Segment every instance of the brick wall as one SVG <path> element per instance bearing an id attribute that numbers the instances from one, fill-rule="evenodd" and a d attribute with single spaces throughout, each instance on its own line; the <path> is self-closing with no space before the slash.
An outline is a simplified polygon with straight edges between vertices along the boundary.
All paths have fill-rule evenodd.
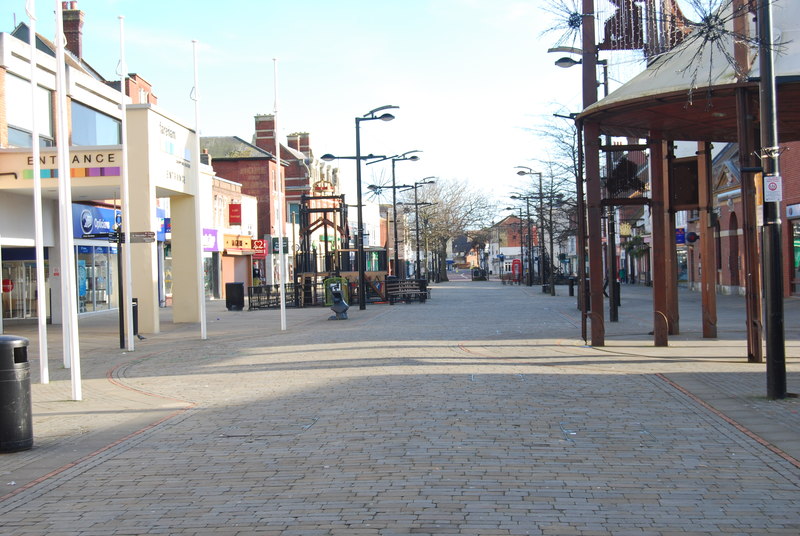
<path id="1" fill-rule="evenodd" d="M 274 169 L 274 162 L 266 158 L 240 159 L 222 159 L 216 158 L 213 162 L 214 171 L 221 177 L 242 184 L 241 193 L 256 197 L 257 201 L 258 220 L 257 237 L 261 238 L 271 233 L 270 228 L 271 217 L 270 202 L 270 184 L 269 177 Z"/>

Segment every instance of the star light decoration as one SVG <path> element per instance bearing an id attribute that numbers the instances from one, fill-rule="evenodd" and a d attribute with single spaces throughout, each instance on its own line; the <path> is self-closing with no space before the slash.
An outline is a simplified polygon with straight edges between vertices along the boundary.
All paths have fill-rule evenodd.
<path id="1" fill-rule="evenodd" d="M 605 26 L 621 15 L 628 18 L 644 11 L 642 28 L 664 28 L 667 35 L 647 35 L 643 43 L 643 60 L 652 63 L 666 53 L 679 48 L 693 50 L 687 66 L 678 72 L 690 75 L 689 103 L 702 75 L 704 59 L 708 54 L 708 88 L 712 86 L 714 67 L 719 58 L 733 68 L 737 78 L 744 79 L 748 75 L 743 66 L 737 63 L 730 43 L 739 43 L 751 48 L 758 48 L 762 43 L 757 34 L 753 36 L 733 30 L 733 22 L 738 16 L 747 17 L 749 13 L 755 14 L 755 1 L 749 0 L 736 7 L 734 0 L 684 0 L 683 4 L 693 13 L 694 21 L 684 15 L 677 0 L 656 0 L 659 5 L 654 11 L 647 8 L 653 4 L 640 0 L 595 0 L 595 18 L 600 26 Z M 561 33 L 553 47 L 566 46 L 581 48 L 581 27 L 583 19 L 581 0 L 551 0 L 550 4 L 542 9 L 554 16 L 556 22 L 543 33 Z M 637 48 L 631 45 L 643 41 L 632 34 L 628 36 L 621 35 L 618 42 L 605 48 L 611 50 L 631 50 Z M 770 45 L 779 51 L 782 47 L 781 42 Z M 773 4 L 778 0 L 764 0 Z M 636 24 L 630 24 L 628 28 L 635 28 Z"/>
<path id="2" fill-rule="evenodd" d="M 752 36 L 747 33 L 734 31 L 734 20 L 740 17 L 746 18 L 755 12 L 755 6 L 747 1 L 736 7 L 734 0 L 686 0 L 687 4 L 693 9 L 699 21 L 691 21 L 680 13 L 668 13 L 664 19 L 667 24 L 683 24 L 688 30 L 687 35 L 674 49 L 692 51 L 690 59 L 686 67 L 678 72 L 690 75 L 689 103 L 692 102 L 693 90 L 698 87 L 700 79 L 705 75 L 701 72 L 704 58 L 708 57 L 708 67 L 706 85 L 710 102 L 710 95 L 716 63 L 724 60 L 733 70 L 738 80 L 745 80 L 748 75 L 748 66 L 739 64 L 734 56 L 732 43 L 741 44 L 756 50 L 763 44 L 757 33 Z M 769 46 L 775 49 L 781 49 L 783 44 L 777 43 Z M 776 0 L 765 0 L 772 3 Z"/>
<path id="3" fill-rule="evenodd" d="M 546 6 L 542 9 L 554 16 L 555 24 L 542 33 L 561 33 L 561 35 L 554 45 L 554 47 L 567 46 L 580 48 L 582 18 L 580 0 L 553 0 Z"/>

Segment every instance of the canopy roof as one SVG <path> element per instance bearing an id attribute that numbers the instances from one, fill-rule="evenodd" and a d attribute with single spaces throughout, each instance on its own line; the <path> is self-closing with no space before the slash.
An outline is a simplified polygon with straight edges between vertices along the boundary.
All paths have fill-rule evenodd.
<path id="1" fill-rule="evenodd" d="M 756 57 L 745 81 L 738 83 L 735 69 L 724 53 L 734 56 L 734 36 L 727 32 L 718 41 L 711 43 L 690 36 L 680 45 L 651 64 L 648 68 L 606 97 L 585 109 L 579 116 L 581 120 L 599 123 L 604 133 L 617 136 L 648 137 L 652 131 L 659 131 L 664 139 L 699 141 L 736 141 L 736 88 L 745 88 L 753 95 L 758 94 L 759 65 Z M 775 0 L 773 7 L 774 36 L 779 44 L 775 54 L 775 72 L 778 89 L 778 121 L 779 137 L 782 142 L 800 140 L 800 32 L 800 2 L 793 0 Z"/>

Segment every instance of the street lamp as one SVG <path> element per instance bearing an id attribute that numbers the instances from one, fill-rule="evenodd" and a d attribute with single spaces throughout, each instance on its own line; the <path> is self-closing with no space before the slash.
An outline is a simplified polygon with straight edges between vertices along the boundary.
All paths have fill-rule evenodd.
<path id="1" fill-rule="evenodd" d="M 522 208 L 520 205 L 519 210 L 519 220 L 520 250 L 520 262 L 524 262 L 524 255 L 522 229 Z M 531 276 L 532 268 L 530 253 L 530 239 L 531 235 L 530 222 L 530 216 L 528 213 L 528 238 L 527 240 L 528 244 L 529 262 L 528 271 L 529 277 Z M 518 208 L 512 207 L 506 207 L 502 210 L 514 211 Z M 520 274 L 519 283 L 521 285 L 522 274 Z M 513 195 L 512 199 L 516 198 Z M 513 278 L 512 283 L 513 285 Z"/>
<path id="2" fill-rule="evenodd" d="M 399 186 L 396 185 L 395 164 L 398 161 L 418 161 L 420 157 L 413 153 L 422 152 L 419 150 L 412 150 L 405 153 L 368 162 L 368 165 L 387 160 L 391 160 L 392 164 L 392 201 L 394 225 L 393 238 L 394 236 L 394 275 L 397 275 L 399 262 L 399 251 L 397 246 L 398 242 L 397 215 L 397 206 L 396 193 L 397 189 L 404 189 L 410 187 L 405 185 Z M 376 191 L 381 188 L 370 185 L 370 189 Z M 405 269 L 402 278 L 405 279 Z"/>
<path id="3" fill-rule="evenodd" d="M 432 205 L 435 203 L 425 202 L 419 202 L 417 191 L 420 186 L 435 183 L 435 177 L 431 176 L 416 182 L 409 188 L 413 188 L 414 192 L 415 219 L 416 250 L 415 273 L 416 279 L 421 279 L 420 256 L 419 218 L 419 206 L 427 206 Z"/>
<path id="4" fill-rule="evenodd" d="M 517 175 L 521 176 L 530 175 L 538 175 L 539 182 L 538 191 L 538 195 L 530 197 L 539 200 L 539 216 L 540 238 L 539 273 L 542 286 L 542 292 L 546 292 L 546 286 L 544 280 L 544 238 L 543 211 L 543 202 L 544 198 L 542 181 L 543 181 L 542 173 L 534 171 L 530 168 L 526 166 L 516 166 L 514 167 L 520 171 L 517 171 Z"/>
<path id="5" fill-rule="evenodd" d="M 619 288 L 616 283 L 617 277 L 617 264 L 615 230 L 615 210 L 613 206 L 609 206 L 607 225 L 607 253 L 606 251 L 609 304 L 609 321 L 614 322 L 618 321 Z M 607 97 L 609 93 L 608 68 L 608 61 L 604 59 L 596 59 L 595 64 L 603 66 L 603 81 L 596 84 L 604 87 L 604 96 Z M 569 68 L 584 62 L 568 57 L 562 57 L 555 61 L 555 65 L 562 68 Z M 606 180 L 608 181 L 612 171 L 612 159 L 610 151 L 606 151 Z M 605 135 L 605 146 L 611 146 L 610 136 Z M 566 51 L 571 53 L 575 51 Z"/>
<path id="6" fill-rule="evenodd" d="M 532 286 L 533 284 L 532 241 L 530 205 L 530 200 L 537 198 L 534 196 L 526 196 L 515 194 L 510 196 L 511 199 L 518 200 L 524 200 L 526 207 L 527 233 L 526 243 L 528 262 L 527 261 L 528 269 L 526 277 L 526 286 Z"/>
<path id="7" fill-rule="evenodd" d="M 387 112 L 379 116 L 375 113 L 389 109 L 395 109 L 400 108 L 397 106 L 387 105 L 371 110 L 362 116 L 355 118 L 356 150 L 356 156 L 351 158 L 356 159 L 357 217 L 357 231 L 356 240 L 358 263 L 358 282 L 359 310 L 366 309 L 365 261 L 363 238 L 364 227 L 363 222 L 362 197 L 361 168 L 361 160 L 376 158 L 373 154 L 365 157 L 361 157 L 360 136 L 360 122 L 365 121 L 377 120 L 386 121 L 390 121 L 394 119 L 393 115 Z M 327 154 L 322 157 L 322 161 L 330 161 L 338 158 L 330 154 Z"/>

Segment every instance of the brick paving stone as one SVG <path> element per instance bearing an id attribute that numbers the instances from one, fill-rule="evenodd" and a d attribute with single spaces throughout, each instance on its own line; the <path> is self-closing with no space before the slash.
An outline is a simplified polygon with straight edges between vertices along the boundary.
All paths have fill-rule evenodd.
<path id="1" fill-rule="evenodd" d="M 44 456 L 56 455 L 67 463 L 89 454 L 86 459 L 0 502 L 0 518 L 11 536 L 34 534 L 278 534 L 285 535 L 502 534 L 800 534 L 800 467 L 768 447 L 771 438 L 788 453 L 800 437 L 798 402 L 763 399 L 763 374 L 732 358 L 734 328 L 722 342 L 697 340 L 689 327 L 664 350 L 608 324 L 608 346 L 588 349 L 576 338 L 577 312 L 571 299 L 490 283 L 455 282 L 436 286 L 434 299 L 419 307 L 372 305 L 343 322 L 329 323 L 324 309 L 287 310 L 289 331 L 280 333 L 275 311 L 228 312 L 210 303 L 209 341 L 197 341 L 196 326 L 165 324 L 164 333 L 149 336 L 133 354 L 109 352 L 103 317 L 81 332 L 88 338 L 85 369 L 91 381 L 86 402 L 65 403 L 54 395 L 68 392 L 62 372 L 50 386 L 33 385 L 37 450 L 0 458 L 0 475 L 29 483 Z M 647 290 L 625 288 L 621 313 L 628 333 L 653 316 L 640 296 Z M 800 379 L 800 315 L 787 315 L 789 381 L 795 391 Z M 720 328 L 735 327 L 736 301 L 720 317 Z M 713 411 L 665 380 L 669 379 L 712 406 Z M 474 311 L 474 293 L 482 293 L 480 316 Z M 761 443 L 741 430 L 757 430 Z M 800 302 L 788 302 L 787 309 L 799 312 Z M 134 435 L 116 445 L 111 443 L 133 431 Z M 698 298 L 682 295 L 690 308 Z M 92 447 L 111 446 L 91 456 Z M 81 411 L 93 416 L 81 423 Z"/>

